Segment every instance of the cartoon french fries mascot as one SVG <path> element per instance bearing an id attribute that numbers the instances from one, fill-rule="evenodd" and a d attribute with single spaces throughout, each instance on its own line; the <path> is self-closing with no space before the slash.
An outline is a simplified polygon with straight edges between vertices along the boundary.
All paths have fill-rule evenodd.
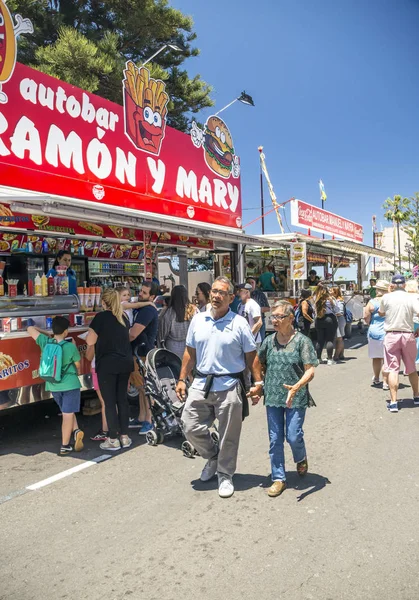
<path id="1" fill-rule="evenodd" d="M 2 86 L 10 79 L 13 74 L 16 62 L 17 48 L 16 37 L 23 33 L 33 33 L 33 27 L 30 19 L 23 19 L 18 13 L 15 17 L 16 25 L 14 25 L 12 16 L 6 4 L 7 0 L 0 0 L 0 103 L 7 103 L 8 99 L 7 95 L 2 90 Z"/>
<path id="2" fill-rule="evenodd" d="M 145 67 L 137 68 L 132 61 L 128 61 L 124 72 L 125 78 L 123 82 L 124 86 L 125 132 L 137 148 L 152 154 L 159 154 L 166 126 L 168 95 L 165 91 L 165 85 L 163 81 L 150 78 L 150 73 Z"/>

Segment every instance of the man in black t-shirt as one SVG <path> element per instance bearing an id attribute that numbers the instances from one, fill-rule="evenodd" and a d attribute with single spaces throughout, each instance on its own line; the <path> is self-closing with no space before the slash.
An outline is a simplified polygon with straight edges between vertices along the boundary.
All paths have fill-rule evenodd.
<path id="1" fill-rule="evenodd" d="M 136 311 L 133 325 L 130 330 L 130 338 L 134 351 L 136 350 L 139 355 L 144 361 L 148 352 L 154 348 L 156 344 L 158 325 L 158 310 L 153 306 L 147 306 Z M 130 419 L 130 428 L 140 428 L 139 434 L 144 435 L 152 429 L 151 414 L 150 408 L 147 400 L 145 396 L 144 389 L 140 388 L 139 392 L 140 410 L 138 419 Z M 151 281 L 146 281 L 142 285 L 139 295 L 139 301 L 144 302 L 153 302 L 159 293 L 159 286 L 155 283 Z"/>

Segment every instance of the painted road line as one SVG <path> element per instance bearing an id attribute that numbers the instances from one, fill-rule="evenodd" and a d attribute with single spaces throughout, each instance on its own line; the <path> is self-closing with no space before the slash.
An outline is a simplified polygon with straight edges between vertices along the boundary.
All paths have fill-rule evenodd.
<path id="1" fill-rule="evenodd" d="M 110 455 L 102 455 L 92 460 L 87 461 L 41 481 L 37 483 L 27 486 L 25 490 L 35 491 L 56 482 L 73 474 L 95 465 L 108 459 L 113 457 Z"/>
<path id="2" fill-rule="evenodd" d="M 17 497 L 25 494 L 29 492 L 28 491 L 27 489 L 22 489 L 11 493 L 5 496 L 1 497 L 0 498 L 0 505 Z"/>

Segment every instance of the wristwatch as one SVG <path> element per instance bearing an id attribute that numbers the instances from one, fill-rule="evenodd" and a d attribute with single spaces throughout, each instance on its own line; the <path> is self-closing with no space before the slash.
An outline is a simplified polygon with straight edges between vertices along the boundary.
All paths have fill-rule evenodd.
<path id="1" fill-rule="evenodd" d="M 187 379 L 182 378 L 178 380 L 178 382 L 182 382 L 187 383 Z"/>
<path id="2" fill-rule="evenodd" d="M 256 386 L 260 386 L 264 387 L 264 382 L 262 381 L 256 381 L 258 382 L 254 382 L 253 385 Z"/>

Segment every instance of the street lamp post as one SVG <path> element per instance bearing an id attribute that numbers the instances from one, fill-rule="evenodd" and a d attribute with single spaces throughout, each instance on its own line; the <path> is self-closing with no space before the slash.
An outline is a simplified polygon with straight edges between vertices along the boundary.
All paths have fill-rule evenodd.
<path id="1" fill-rule="evenodd" d="M 253 99 L 250 95 L 243 91 L 240 96 L 236 98 L 229 103 L 217 112 L 214 114 L 217 116 L 231 106 L 236 102 L 240 102 L 243 104 L 250 106 L 255 106 Z M 265 232 L 264 213 L 264 207 L 263 184 L 263 180 L 262 171 L 261 169 L 260 174 L 261 211 L 261 213 L 262 236 Z"/>
<path id="2" fill-rule="evenodd" d="M 215 116 L 217 116 L 222 112 L 238 101 L 242 103 L 247 105 L 254 106 L 254 103 L 253 98 L 244 91 L 243 91 L 240 96 L 236 98 L 216 113 L 215 112 Z"/>
<path id="3" fill-rule="evenodd" d="M 144 66 L 148 63 L 152 61 L 155 57 L 168 48 L 176 52 L 182 52 L 182 49 L 177 46 L 174 44 L 165 44 L 156 52 L 149 58 L 141 64 Z"/>

